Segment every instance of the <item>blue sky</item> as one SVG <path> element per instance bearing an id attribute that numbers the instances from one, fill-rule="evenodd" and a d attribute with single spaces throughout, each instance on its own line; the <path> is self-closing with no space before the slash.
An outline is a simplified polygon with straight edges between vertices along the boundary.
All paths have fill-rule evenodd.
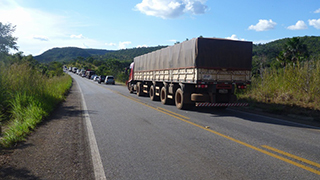
<path id="1" fill-rule="evenodd" d="M 92 48 L 113 50 L 145 46 L 169 45 L 199 36 L 207 37 L 226 38 L 250 41 L 254 43 L 264 43 L 288 37 L 305 36 L 320 36 L 320 0 L 314 0 L 240 0 L 228 0 L 224 1 L 218 0 L 89 0 L 56 0 L 52 1 L 44 0 L 0 0 L 0 22 L 5 24 L 10 23 L 17 26 L 14 36 L 19 38 L 17 42 L 20 50 L 26 55 L 38 55 L 54 47 L 69 47 Z"/>

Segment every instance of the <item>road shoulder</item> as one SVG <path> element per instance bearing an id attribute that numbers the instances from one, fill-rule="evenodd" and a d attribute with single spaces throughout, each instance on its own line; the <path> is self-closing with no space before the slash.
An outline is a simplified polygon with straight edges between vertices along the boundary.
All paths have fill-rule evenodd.
<path id="1" fill-rule="evenodd" d="M 50 117 L 43 121 L 35 131 L 29 136 L 25 142 L 19 144 L 13 149 L 1 152 L 0 159 L 0 179 L 93 179 L 92 165 L 85 124 L 82 116 L 83 112 L 82 113 L 81 95 L 78 86 L 74 80 L 72 87 L 65 101 L 54 111 Z"/>

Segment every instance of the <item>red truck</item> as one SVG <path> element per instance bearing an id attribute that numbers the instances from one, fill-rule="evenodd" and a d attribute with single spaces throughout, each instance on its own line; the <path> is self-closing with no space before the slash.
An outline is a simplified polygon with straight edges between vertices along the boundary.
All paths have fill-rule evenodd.
<path id="1" fill-rule="evenodd" d="M 136 92 L 138 96 L 148 95 L 152 101 L 159 100 L 164 104 L 169 104 L 174 103 L 178 109 L 186 109 L 195 106 L 203 106 L 220 107 L 225 108 L 229 106 L 246 106 L 248 103 L 237 103 L 237 98 L 234 93 L 236 88 L 245 89 L 246 85 L 251 83 L 252 49 L 252 42 L 213 38 L 195 38 L 190 40 L 149 53 L 141 56 L 135 57 L 133 62 L 130 66 L 130 72 L 129 79 L 126 83 L 130 93 Z"/>

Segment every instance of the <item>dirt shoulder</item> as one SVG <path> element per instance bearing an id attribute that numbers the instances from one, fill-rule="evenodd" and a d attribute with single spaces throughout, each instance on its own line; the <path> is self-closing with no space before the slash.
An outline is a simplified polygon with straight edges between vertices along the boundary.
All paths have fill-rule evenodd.
<path id="1" fill-rule="evenodd" d="M 81 95 L 76 82 L 73 82 L 71 90 L 65 102 L 64 102 L 53 112 L 51 116 L 44 121 L 27 139 L 25 142 L 18 144 L 15 148 L 8 150 L 0 150 L 0 179 L 83 179 L 93 179 L 93 174 L 92 165 L 84 121 L 82 117 L 81 102 Z"/>

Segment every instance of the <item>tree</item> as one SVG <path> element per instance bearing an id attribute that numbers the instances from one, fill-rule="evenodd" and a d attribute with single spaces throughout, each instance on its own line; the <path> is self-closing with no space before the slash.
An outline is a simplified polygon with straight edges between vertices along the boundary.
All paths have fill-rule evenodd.
<path id="1" fill-rule="evenodd" d="M 282 51 L 279 54 L 276 59 L 282 63 L 283 67 L 284 67 L 288 64 L 295 64 L 299 61 L 301 61 L 305 59 L 309 56 L 307 48 L 307 46 L 300 41 L 300 38 L 296 37 L 292 37 L 294 38 L 288 39 L 288 40 L 285 44 Z"/>
<path id="2" fill-rule="evenodd" d="M 18 50 L 18 46 L 16 44 L 17 38 L 12 36 L 12 34 L 15 30 L 15 27 L 17 26 L 13 26 L 9 23 L 10 24 L 2 24 L 0 21 L 0 53 L 3 53 L 8 54 L 10 49 L 17 50 Z"/>

